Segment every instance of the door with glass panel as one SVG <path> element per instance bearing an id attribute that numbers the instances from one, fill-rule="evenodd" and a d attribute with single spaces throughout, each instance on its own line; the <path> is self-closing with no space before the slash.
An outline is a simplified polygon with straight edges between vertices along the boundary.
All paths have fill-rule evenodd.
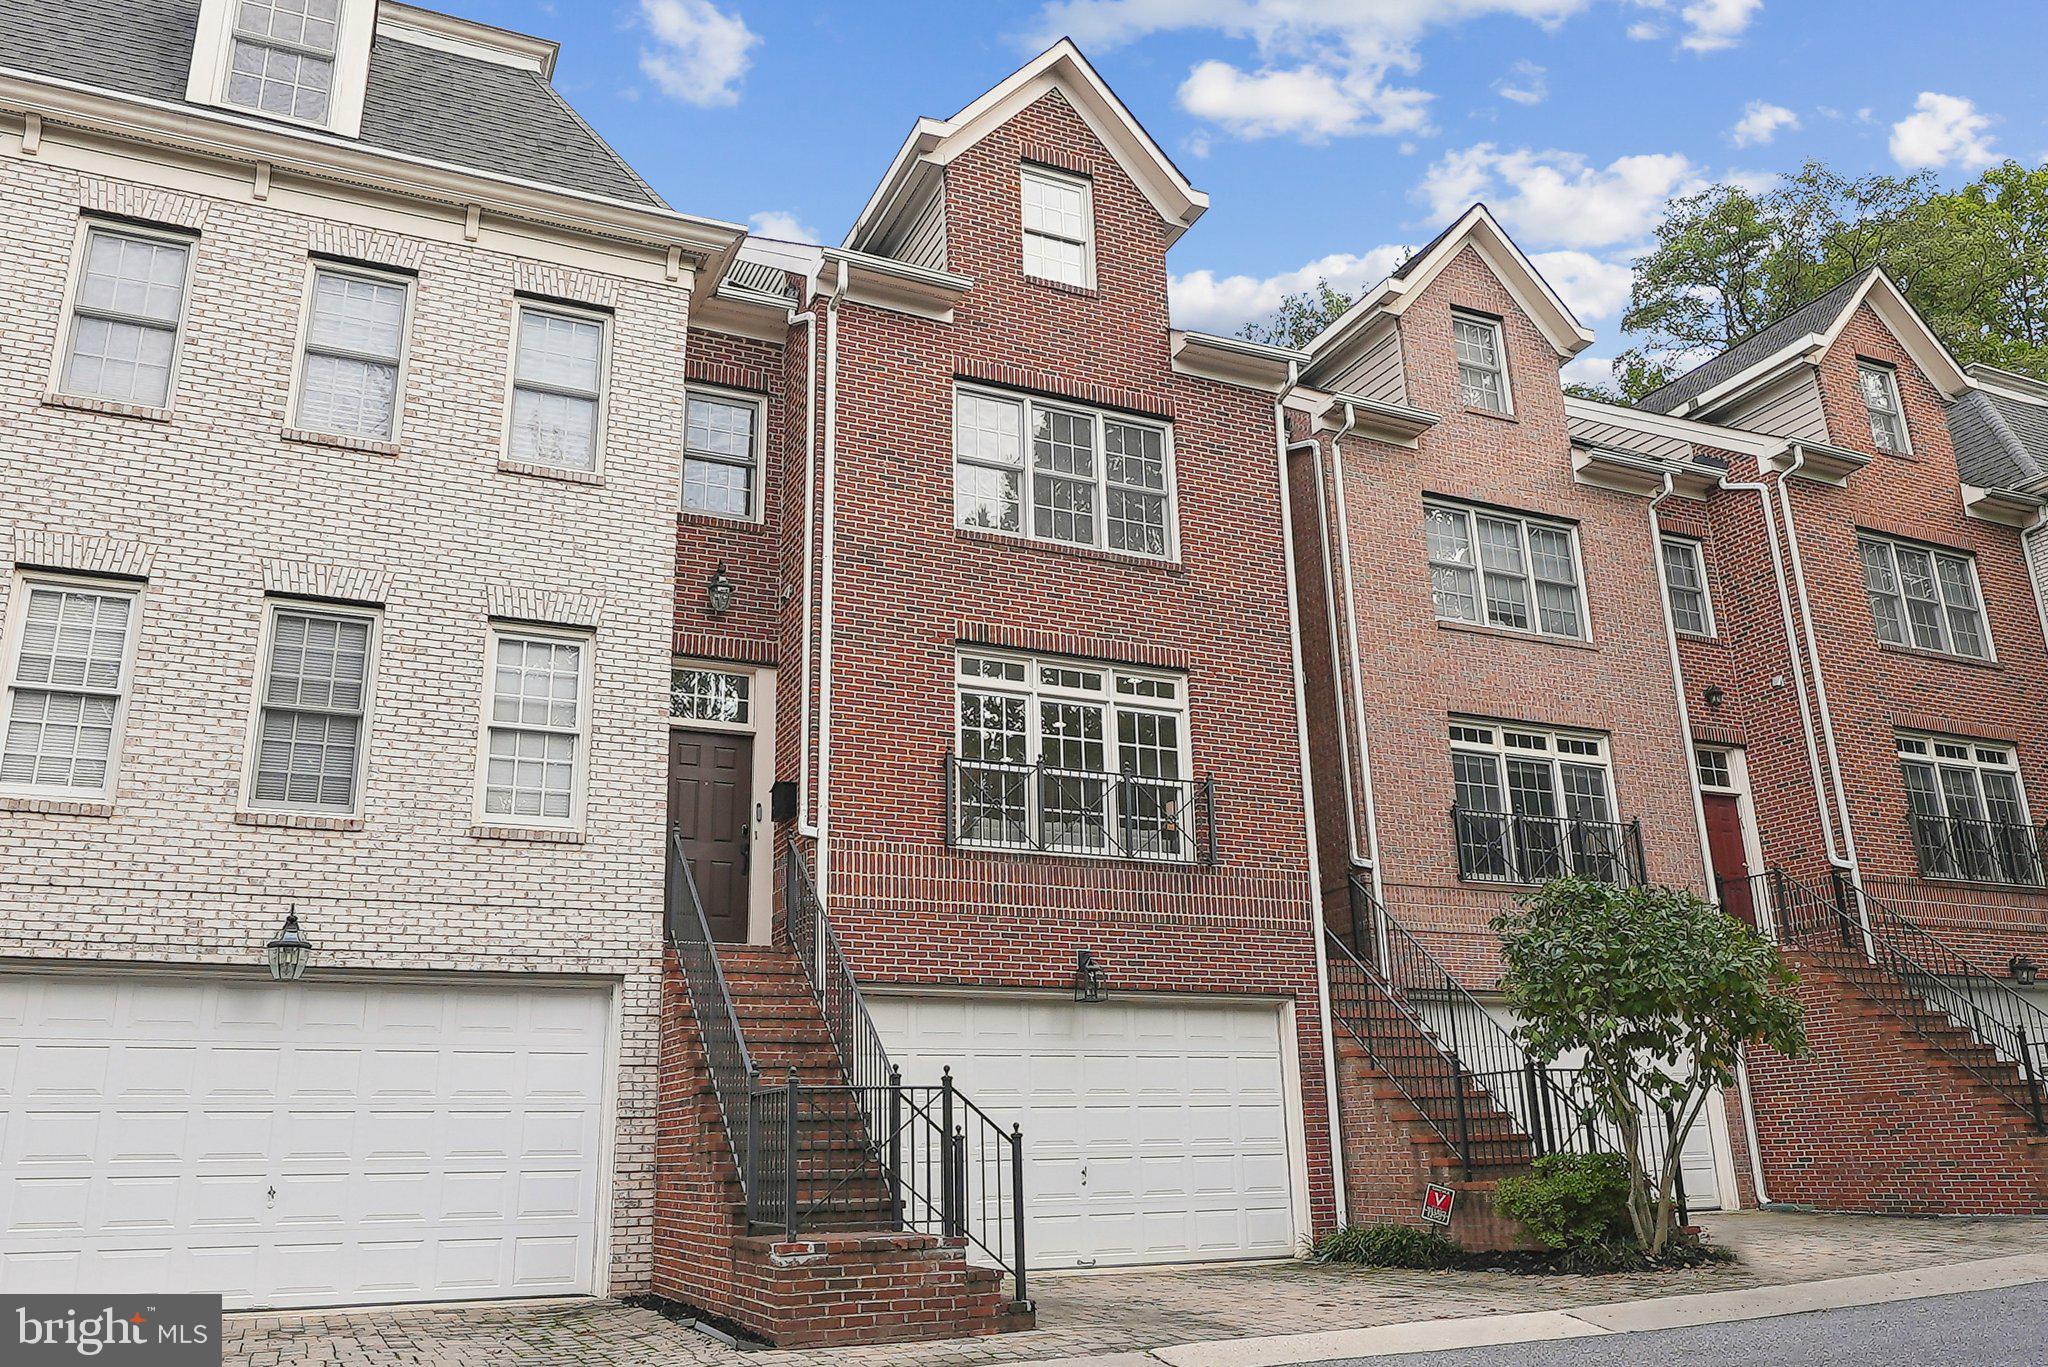
<path id="1" fill-rule="evenodd" d="M 1923 876 L 2031 886 L 2041 886 L 2044 873 L 2038 836 L 2029 819 L 2023 787 L 2013 752 L 2006 747 L 1922 736 L 1900 736 L 1898 746 L 1912 835 Z"/>
<path id="2" fill-rule="evenodd" d="M 1627 831 L 1614 820 L 1604 740 L 1594 736 L 1458 722 L 1451 727 L 1455 833 L 1462 879 L 1533 884 L 1568 875 L 1599 881 L 1630 881 L 1631 873 Z"/>

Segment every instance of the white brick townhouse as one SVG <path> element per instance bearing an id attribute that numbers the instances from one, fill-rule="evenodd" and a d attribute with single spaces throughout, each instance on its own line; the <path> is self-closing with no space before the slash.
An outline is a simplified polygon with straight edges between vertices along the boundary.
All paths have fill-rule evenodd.
<path id="1" fill-rule="evenodd" d="M 232 1305 L 308 1305 L 633 1289 L 648 1281 L 663 866 L 663 808 L 684 347 L 690 302 L 729 266 L 740 230 L 670 211 L 550 88 L 553 44 L 377 0 L 73 0 L 60 18 L 32 0 L 0 0 L 0 1028 L 0 1290 L 218 1289 Z M 275 982 L 265 948 L 295 909 L 315 972 Z"/>

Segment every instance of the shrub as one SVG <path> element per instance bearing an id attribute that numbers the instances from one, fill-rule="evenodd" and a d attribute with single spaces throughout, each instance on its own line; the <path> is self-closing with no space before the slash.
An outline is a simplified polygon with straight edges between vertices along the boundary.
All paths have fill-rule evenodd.
<path id="1" fill-rule="evenodd" d="M 1496 1204 L 1502 1213 L 1522 1222 L 1532 1236 L 1551 1249 L 1588 1249 L 1617 1238 L 1626 1239 L 1632 1234 L 1629 1210 L 1630 1174 L 1627 1159 L 1615 1154 L 1552 1153 L 1536 1159 L 1530 1172 L 1501 1181 Z"/>
<path id="2" fill-rule="evenodd" d="M 1405 1226 L 1383 1224 L 1368 1226 L 1348 1226 L 1325 1235 L 1314 1244 L 1313 1255 L 1319 1261 L 1391 1268 L 1438 1270 L 1460 1266 L 1464 1260 L 1463 1250 L 1434 1232 Z"/>

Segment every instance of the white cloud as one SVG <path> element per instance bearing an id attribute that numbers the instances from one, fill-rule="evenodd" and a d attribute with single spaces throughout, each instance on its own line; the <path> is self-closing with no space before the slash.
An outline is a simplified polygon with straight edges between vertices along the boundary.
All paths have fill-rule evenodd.
<path id="1" fill-rule="evenodd" d="M 1505 99 L 1518 103 L 1531 106 L 1542 103 L 1548 96 L 1547 70 L 1542 66 L 1526 59 L 1515 61 L 1508 74 L 1495 83 L 1494 90 Z"/>
<path id="2" fill-rule="evenodd" d="M 1579 384 L 1612 388 L 1614 383 L 1614 358 L 1595 356 L 1588 352 L 1575 357 L 1562 368 L 1561 379 L 1566 384 Z"/>
<path id="3" fill-rule="evenodd" d="M 1626 30 L 1626 36 L 1635 41 L 1654 41 L 1663 37 L 1664 31 L 1660 25 L 1647 21 L 1637 21 L 1629 25 Z"/>
<path id="4" fill-rule="evenodd" d="M 1402 260 L 1407 248 L 1392 244 L 1375 247 L 1362 254 L 1334 253 L 1296 269 L 1264 278 L 1240 274 L 1220 277 L 1206 269 L 1170 278 L 1171 311 L 1176 325 L 1202 331 L 1232 333 L 1247 322 L 1269 315 L 1287 294 L 1313 291 L 1318 280 L 1327 280 L 1332 287 L 1353 296 L 1384 279 Z"/>
<path id="5" fill-rule="evenodd" d="M 1436 222 L 1446 222 L 1475 200 L 1485 199 L 1511 230 L 1531 242 L 1566 248 L 1593 248 L 1640 240 L 1650 233 L 1668 199 L 1706 187 L 1702 169 L 1678 153 L 1625 156 L 1598 168 L 1578 154 L 1560 151 L 1503 150 L 1488 142 L 1447 153 L 1431 166 L 1414 193 Z"/>
<path id="6" fill-rule="evenodd" d="M 804 223 L 794 213 L 777 210 L 770 210 L 752 214 L 748 220 L 750 231 L 756 236 L 784 241 L 815 244 L 822 240 L 815 229 Z"/>
<path id="7" fill-rule="evenodd" d="M 1801 125 L 1797 114 L 1790 109 L 1761 100 L 1752 100 L 1747 105 L 1743 115 L 1730 131 L 1729 137 L 1736 147 L 1767 145 L 1772 142 L 1780 131 L 1798 129 Z"/>
<path id="8" fill-rule="evenodd" d="M 1910 169 L 1954 167 L 1964 170 L 1977 170 L 1997 162 L 1998 156 L 1991 150 L 1989 132 L 1991 120 L 1979 112 L 1968 98 L 1923 91 L 1916 100 L 1916 112 L 1893 125 L 1889 144 L 1892 156 L 1901 166 Z"/>
<path id="9" fill-rule="evenodd" d="M 1762 0 L 1692 0 L 1680 10 L 1680 16 L 1687 26 L 1687 33 L 1681 41 L 1683 46 L 1695 52 L 1708 52 L 1722 50 L 1736 45 L 1762 7 Z"/>
<path id="10" fill-rule="evenodd" d="M 1603 258 L 1581 251 L 1566 250 L 1532 254 L 1531 262 L 1583 324 L 1617 315 L 1627 303 L 1633 281 L 1633 270 L 1629 264 Z"/>
<path id="11" fill-rule="evenodd" d="M 760 41 L 739 15 L 725 13 L 707 0 L 640 0 L 640 13 L 654 42 L 640 49 L 640 70 L 668 96 L 690 104 L 706 107 L 732 105 L 739 99 L 737 85 L 752 64 L 751 51 Z"/>
<path id="12" fill-rule="evenodd" d="M 1198 62 L 1180 88 L 1179 99 L 1184 109 L 1247 139 L 1291 135 L 1311 144 L 1344 134 L 1420 132 L 1427 127 L 1427 93 L 1416 90 L 1389 87 L 1363 75 L 1306 66 L 1245 72 L 1221 60 Z"/>

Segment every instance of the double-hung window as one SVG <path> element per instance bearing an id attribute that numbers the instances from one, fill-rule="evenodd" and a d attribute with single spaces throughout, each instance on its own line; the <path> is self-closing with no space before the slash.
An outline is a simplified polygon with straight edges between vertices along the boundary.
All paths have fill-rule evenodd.
<path id="1" fill-rule="evenodd" d="M 686 431 L 682 505 L 687 510 L 740 519 L 757 518 L 760 420 L 761 406 L 758 401 L 734 395 L 692 389 L 686 398 Z"/>
<path id="2" fill-rule="evenodd" d="M 1452 318 L 1462 403 L 1468 407 L 1504 414 L 1512 412 L 1501 325 L 1497 320 L 1466 314 L 1453 314 Z"/>
<path id="3" fill-rule="evenodd" d="M 1469 880 L 1532 884 L 1567 875 L 1603 882 L 1641 882 L 1641 855 L 1632 829 L 1615 820 L 1606 737 L 1590 733 L 1558 731 L 1475 721 L 1454 721 L 1449 730 L 1454 788 L 1454 830 L 1461 877 Z"/>
<path id="4" fill-rule="evenodd" d="M 1877 636 L 1881 642 L 1979 659 L 1992 659 L 1992 646 L 1983 613 L 1973 557 L 1871 535 L 1859 536 L 1859 551 Z"/>
<path id="5" fill-rule="evenodd" d="M 1705 637 L 1714 635 L 1714 624 L 1708 592 L 1701 543 L 1689 539 L 1667 536 L 1662 539 L 1660 549 L 1673 626 L 1681 634 Z"/>
<path id="6" fill-rule="evenodd" d="M 2037 832 L 2030 822 L 2024 788 L 2014 752 L 2007 746 L 1947 737 L 1901 734 L 1897 743 L 1912 831 L 1922 873 L 1928 877 L 2035 886 L 2043 884 L 2043 860 Z"/>
<path id="7" fill-rule="evenodd" d="M 580 825 L 589 709 L 590 637 L 581 634 L 500 626 L 490 631 L 485 715 L 481 815 L 486 824 L 570 828 Z"/>
<path id="8" fill-rule="evenodd" d="M 955 468 L 956 524 L 961 527 L 1024 534 L 1034 539 L 1160 558 L 1171 557 L 1174 540 L 1170 429 L 1158 423 L 1056 401 L 964 388 L 955 393 Z"/>
<path id="9" fill-rule="evenodd" d="M 233 33 L 225 91 L 227 103 L 269 115 L 320 124 L 328 122 L 334 94 L 336 59 L 340 35 L 342 0 L 236 0 L 233 6 Z"/>
<path id="10" fill-rule="evenodd" d="M 375 618 L 369 613 L 276 603 L 269 613 L 259 680 L 255 743 L 249 781 L 249 805 L 252 809 L 295 811 L 347 816 L 359 811 L 370 699 Z"/>
<path id="11" fill-rule="evenodd" d="M 1087 179 L 1028 164 L 1022 167 L 1020 186 L 1023 266 L 1026 275 L 1079 287 L 1090 287 L 1093 279 L 1093 223 L 1091 187 Z"/>
<path id="12" fill-rule="evenodd" d="M 1435 610 L 1437 618 L 1573 639 L 1585 639 L 1585 623 L 1575 530 L 1570 526 L 1448 503 L 1431 502 L 1425 505 L 1425 531 Z"/>
<path id="13" fill-rule="evenodd" d="M 193 244 L 189 237 L 95 225 L 86 228 L 58 387 L 65 395 L 154 408 L 168 407 Z"/>
<path id="14" fill-rule="evenodd" d="M 524 465 L 588 472 L 597 470 L 601 430 L 606 324 L 601 315 L 525 303 L 518 307 L 508 453 L 511 460 Z"/>
<path id="15" fill-rule="evenodd" d="M 0 737 L 0 792 L 90 800 L 111 797 L 124 707 L 129 688 L 138 604 L 137 590 L 31 577 L 18 582 L 11 650 Z"/>
<path id="16" fill-rule="evenodd" d="M 401 376 L 410 288 L 402 279 L 336 266 L 321 265 L 314 268 L 295 425 L 304 430 L 367 440 L 388 441 L 395 437 L 401 399 Z"/>
<path id="17" fill-rule="evenodd" d="M 1895 373 L 1890 367 L 1860 361 L 1857 370 L 1858 385 L 1868 414 L 1874 446 L 1881 451 L 1902 454 L 1910 454 L 1910 443 Z"/>
<path id="18" fill-rule="evenodd" d="M 958 660 L 958 753 L 952 768 L 951 841 L 974 847 L 1187 861 L 1207 856 L 1209 815 L 1205 787 L 1191 780 L 1186 720 L 1187 692 L 1185 676 L 1056 658 L 963 651 Z"/>

